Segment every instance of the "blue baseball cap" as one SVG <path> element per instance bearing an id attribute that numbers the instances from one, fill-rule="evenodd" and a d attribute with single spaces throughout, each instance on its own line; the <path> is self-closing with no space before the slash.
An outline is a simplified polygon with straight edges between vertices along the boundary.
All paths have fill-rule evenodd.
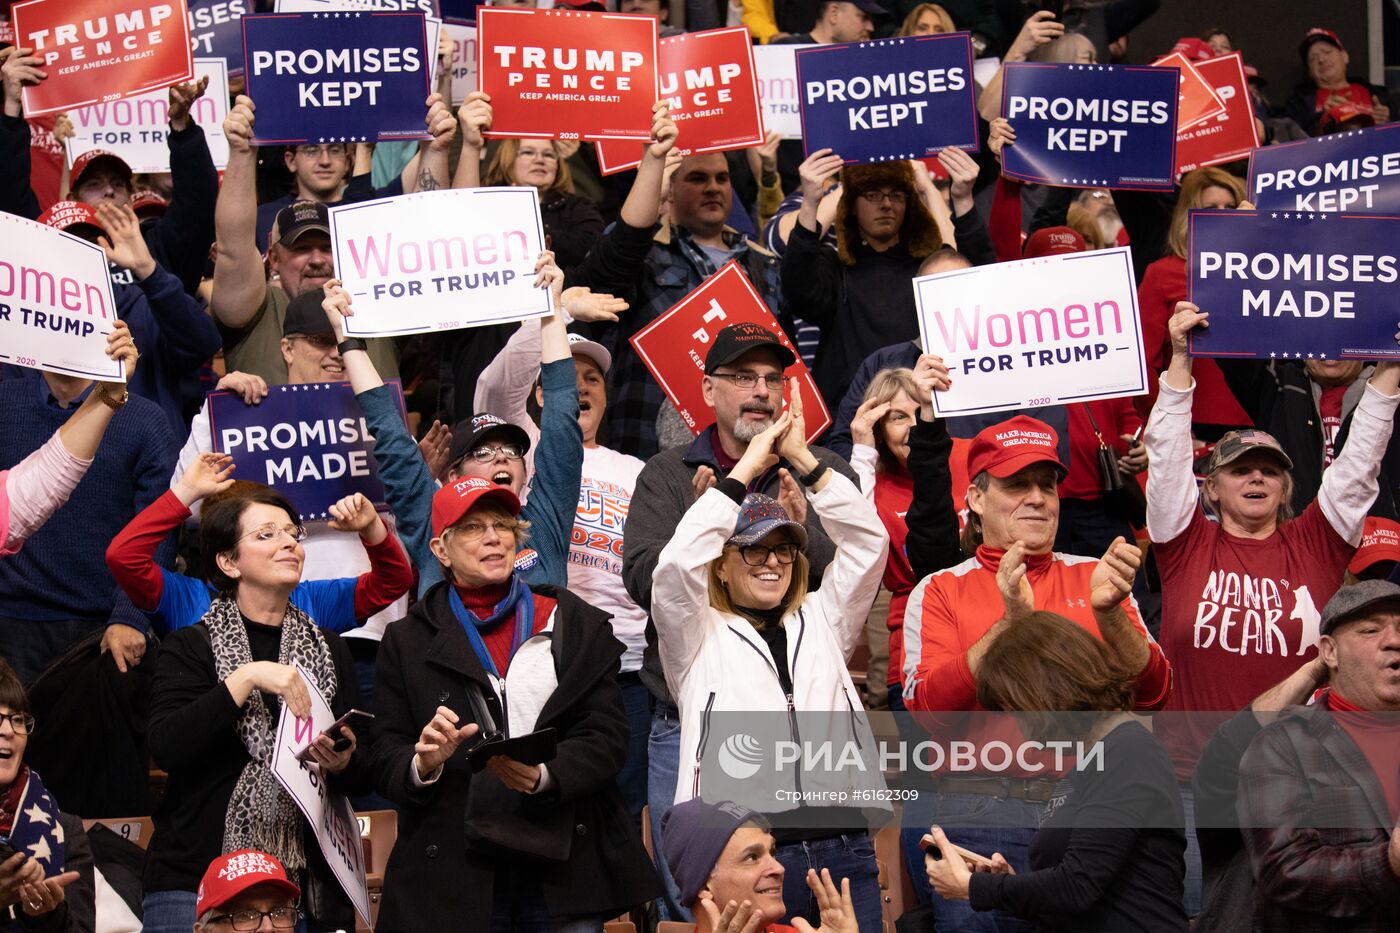
<path id="1" fill-rule="evenodd" d="M 807 533 L 804 525 L 791 519 L 784 507 L 776 500 L 769 496 L 757 493 L 749 493 L 741 503 L 739 516 L 734 532 L 726 543 L 741 547 L 757 543 L 774 531 L 784 527 L 792 529 L 800 547 L 805 548 L 807 541 Z"/>

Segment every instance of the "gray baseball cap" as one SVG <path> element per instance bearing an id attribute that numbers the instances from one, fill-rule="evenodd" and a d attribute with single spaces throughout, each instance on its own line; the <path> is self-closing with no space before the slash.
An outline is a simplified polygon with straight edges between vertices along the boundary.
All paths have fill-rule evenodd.
<path id="1" fill-rule="evenodd" d="M 1380 606 L 1389 606 L 1400 611 L 1400 585 L 1384 580 L 1368 580 L 1340 588 L 1325 605 L 1320 622 L 1320 634 L 1329 635 L 1341 624 L 1355 619 Z"/>

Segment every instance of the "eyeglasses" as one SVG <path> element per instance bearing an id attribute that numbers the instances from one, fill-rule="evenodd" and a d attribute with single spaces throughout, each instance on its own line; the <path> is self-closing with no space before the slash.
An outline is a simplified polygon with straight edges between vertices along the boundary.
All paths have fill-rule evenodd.
<path id="1" fill-rule="evenodd" d="M 760 545 L 752 545 L 740 547 L 739 551 L 742 558 L 747 565 L 754 566 L 762 566 L 768 562 L 770 554 L 776 555 L 779 563 L 783 565 L 793 564 L 799 551 L 799 547 L 794 543 L 786 543 L 771 547 Z"/>
<path id="2" fill-rule="evenodd" d="M 504 455 L 508 460 L 517 461 L 522 459 L 524 452 L 520 446 L 515 444 L 505 444 L 503 445 L 482 445 L 470 451 L 468 455 L 478 463 L 489 463 L 500 455 Z"/>
<path id="3" fill-rule="evenodd" d="M 252 538 L 264 543 L 272 541 L 280 535 L 285 535 L 291 538 L 295 542 L 301 542 L 309 535 L 304 525 L 299 524 L 280 527 L 269 524 L 260 527 L 242 536 L 240 541 Z"/>
<path id="4" fill-rule="evenodd" d="M 333 157 L 344 157 L 347 153 L 347 147 L 342 144 L 327 144 L 325 145 L 302 145 L 297 147 L 297 153 L 310 156 L 319 159 L 323 154 Z"/>
<path id="5" fill-rule="evenodd" d="M 324 350 L 333 348 L 338 346 L 334 334 L 317 333 L 319 334 L 295 334 L 289 335 L 288 339 L 300 339 L 305 341 L 317 349 Z"/>
<path id="6" fill-rule="evenodd" d="M 37 721 L 32 715 L 24 713 L 10 713 L 8 714 L 0 714 L 0 721 L 8 721 L 15 735 L 28 735 L 33 733 Z"/>
<path id="7" fill-rule="evenodd" d="M 887 200 L 894 206 L 906 205 L 908 198 L 907 193 L 902 191 L 881 191 L 869 190 L 861 193 L 860 197 L 869 204 L 878 205 Z"/>
<path id="8" fill-rule="evenodd" d="M 452 527 L 453 534 L 468 542 L 473 542 L 483 538 L 489 526 L 498 535 L 514 535 L 518 527 L 517 523 L 500 520 L 494 520 L 490 522 L 472 521 L 461 523 Z"/>
<path id="9" fill-rule="evenodd" d="M 529 160 L 537 158 L 547 161 L 558 161 L 558 156 L 552 149 L 546 150 L 520 149 L 517 153 L 517 158 L 522 159 Z"/>
<path id="10" fill-rule="evenodd" d="M 254 931 L 259 927 L 264 916 L 269 917 L 275 929 L 289 929 L 294 928 L 301 912 L 295 907 L 278 907 L 268 911 L 246 910 L 213 917 L 206 922 L 205 926 L 228 924 L 236 931 Z"/>
<path id="11" fill-rule="evenodd" d="M 721 378 L 729 381 L 738 388 L 745 389 L 753 389 L 761 378 L 768 390 L 779 391 L 783 388 L 785 379 L 781 373 L 774 373 L 762 375 L 750 372 L 741 372 L 739 373 L 714 373 L 710 375 L 715 378 Z"/>

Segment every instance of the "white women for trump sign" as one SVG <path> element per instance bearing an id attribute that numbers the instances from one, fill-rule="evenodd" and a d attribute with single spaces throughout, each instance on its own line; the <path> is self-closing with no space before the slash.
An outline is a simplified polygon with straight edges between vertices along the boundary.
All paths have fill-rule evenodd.
<path id="1" fill-rule="evenodd" d="M 952 376 L 951 389 L 934 393 L 934 406 L 939 416 L 964 415 L 1142 394 L 1147 390 L 1136 289 L 1130 252 L 1125 248 L 1059 255 L 939 273 L 914 280 L 924 350 L 942 357 Z"/>

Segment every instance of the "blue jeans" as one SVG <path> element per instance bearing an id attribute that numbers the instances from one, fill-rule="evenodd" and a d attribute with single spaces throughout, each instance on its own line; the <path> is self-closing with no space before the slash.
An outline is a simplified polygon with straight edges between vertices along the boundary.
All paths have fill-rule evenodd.
<path id="1" fill-rule="evenodd" d="M 859 930 L 882 930 L 881 896 L 878 881 L 878 871 L 873 844 L 868 833 L 861 832 L 778 846 L 775 856 L 784 867 L 783 896 L 789 924 L 792 918 L 804 918 L 815 927 L 821 923 L 817 903 L 807 883 L 807 871 L 814 868 L 819 874 L 823 868 L 829 869 L 832 880 L 840 888 L 842 878 L 849 879 Z"/>
<path id="2" fill-rule="evenodd" d="M 1187 847 L 1185 853 L 1185 878 L 1184 907 L 1188 918 L 1194 918 L 1200 913 L 1203 889 L 1203 870 L 1201 854 L 1194 818 L 1194 796 L 1190 784 L 1180 784 L 1183 807 Z"/>
<path id="3" fill-rule="evenodd" d="M 626 758 L 616 780 L 630 813 L 640 827 L 641 809 L 648 803 L 648 746 L 651 727 L 650 694 L 646 686 L 637 679 L 635 674 L 621 676 L 619 680 L 630 731 Z"/>
<path id="4" fill-rule="evenodd" d="M 196 920 L 197 893 L 190 891 L 155 891 L 146 894 L 143 901 L 143 913 L 142 928 L 145 933 L 190 933 Z"/>
<path id="5" fill-rule="evenodd" d="M 918 840 L 931 824 L 940 826 L 951 842 L 977 853 L 989 856 L 1000 851 L 1018 874 L 1030 872 L 1028 856 L 1029 845 L 1045 815 L 1045 805 L 1013 798 L 976 794 L 939 794 L 906 806 L 905 824 L 911 827 L 901 833 L 901 844 L 914 886 L 921 903 L 932 903 L 937 929 L 974 933 L 1031 933 L 1035 924 L 1001 911 L 974 912 L 967 900 L 944 900 L 934 895 L 927 878 L 922 851 L 918 847 Z"/>
<path id="6" fill-rule="evenodd" d="M 680 904 L 680 893 L 664 857 L 661 836 L 661 825 L 664 815 L 673 806 L 680 763 L 680 720 L 675 706 L 658 701 L 652 716 L 648 748 L 648 782 L 647 791 L 650 826 L 656 869 L 664 885 L 663 896 L 657 903 L 661 919 L 694 923 L 692 913 Z"/>

